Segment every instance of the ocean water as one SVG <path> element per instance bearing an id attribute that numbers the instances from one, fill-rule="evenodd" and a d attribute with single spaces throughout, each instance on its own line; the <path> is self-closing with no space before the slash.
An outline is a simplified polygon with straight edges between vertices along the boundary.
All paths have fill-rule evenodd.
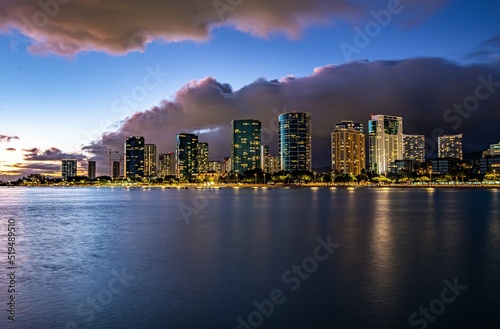
<path id="1" fill-rule="evenodd" d="M 0 299 L 1 305 L 0 328 L 319 328 L 500 328 L 500 190 L 365 188 L 350 189 L 342 188 L 180 190 L 100 188 L 0 188 Z M 8 223 L 15 226 L 14 292 L 9 293 L 11 270 L 8 263 Z M 9 314 L 11 295 L 15 300 L 15 321 L 9 320 Z"/>

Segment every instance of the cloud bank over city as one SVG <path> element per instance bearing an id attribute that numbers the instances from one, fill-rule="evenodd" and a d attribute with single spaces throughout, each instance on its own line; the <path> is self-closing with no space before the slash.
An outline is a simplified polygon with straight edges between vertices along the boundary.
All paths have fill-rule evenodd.
<path id="1" fill-rule="evenodd" d="M 217 0 L 213 1 L 197 0 L 188 0 L 180 2 L 157 0 L 136 1 L 132 0 L 48 0 L 42 1 L 20 0 L 3 0 L 0 9 L 0 32 L 16 31 L 30 39 L 29 49 L 35 53 L 53 53 L 61 55 L 73 55 L 83 51 L 103 51 L 115 54 L 123 54 L 133 51 L 142 51 L 148 43 L 157 40 L 169 42 L 186 40 L 203 41 L 209 39 L 211 29 L 222 26 L 230 27 L 242 32 L 261 37 L 267 37 L 275 32 L 282 33 L 291 38 L 298 38 L 308 26 L 326 24 L 334 24 L 338 21 L 347 21 L 353 24 L 363 20 L 374 7 L 387 5 L 387 1 L 373 1 L 368 4 L 355 3 L 343 0 L 293 0 L 289 1 L 273 0 Z M 391 0 L 392 2 L 409 7 L 406 25 L 417 23 L 442 6 L 446 1 L 430 1 Z"/>
<path id="2" fill-rule="evenodd" d="M 463 66 L 437 58 L 416 58 L 398 61 L 353 62 L 338 66 L 331 65 L 318 68 L 309 76 L 301 78 L 287 77 L 280 80 L 259 79 L 238 90 L 233 90 L 228 84 L 222 83 L 211 77 L 189 83 L 177 92 L 174 99 L 162 101 L 160 105 L 148 110 L 136 113 L 125 120 L 116 132 L 104 134 L 102 139 L 93 143 L 90 148 L 110 148 L 121 151 L 126 137 L 134 135 L 144 136 L 147 143 L 157 144 L 159 154 L 175 150 L 175 135 L 182 132 L 199 132 L 200 141 L 210 142 L 210 158 L 217 161 L 230 154 L 231 133 L 230 120 L 252 118 L 262 121 L 263 142 L 271 146 L 271 153 L 278 155 L 277 115 L 289 111 L 312 112 L 313 150 L 313 167 L 329 166 L 330 148 L 330 135 L 335 123 L 344 120 L 354 120 L 362 123 L 366 126 L 371 114 L 389 114 L 403 117 L 404 134 L 425 134 L 428 142 L 427 153 L 437 153 L 436 144 L 438 135 L 464 133 L 464 143 L 465 153 L 481 151 L 498 141 L 498 123 L 500 119 L 500 68 L 492 64 Z"/>

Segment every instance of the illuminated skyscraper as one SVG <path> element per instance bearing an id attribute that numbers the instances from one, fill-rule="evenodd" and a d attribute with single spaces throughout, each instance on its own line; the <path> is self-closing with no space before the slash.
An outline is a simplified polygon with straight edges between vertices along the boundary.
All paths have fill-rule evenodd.
<path id="1" fill-rule="evenodd" d="M 221 173 L 222 169 L 222 165 L 220 161 L 209 161 L 209 172 Z"/>
<path id="2" fill-rule="evenodd" d="M 332 171 L 348 174 L 359 175 L 362 170 L 366 168 L 365 163 L 365 136 L 363 132 L 363 125 L 352 121 L 345 121 L 336 124 L 335 128 L 331 134 L 332 150 Z"/>
<path id="3" fill-rule="evenodd" d="M 124 172 L 126 177 L 131 178 L 140 177 L 144 177 L 144 170 L 145 148 L 145 142 L 144 137 L 138 136 L 133 136 L 126 139 L 125 148 L 125 168 Z"/>
<path id="4" fill-rule="evenodd" d="M 425 135 L 413 135 L 403 134 L 403 160 L 409 160 L 422 163 L 425 162 Z"/>
<path id="5" fill-rule="evenodd" d="M 175 166 L 176 166 L 175 157 L 175 153 L 171 152 L 170 152 L 166 154 L 160 154 L 159 157 L 159 176 L 163 178 L 166 176 L 174 176 L 176 175 L 176 171 Z"/>
<path id="6" fill-rule="evenodd" d="M 67 180 L 69 178 L 77 176 L 77 160 L 73 159 L 65 159 L 63 160 L 62 161 L 62 178 L 63 180 Z"/>
<path id="7" fill-rule="evenodd" d="M 312 171 L 312 152 L 311 129 L 311 114 L 309 113 L 295 112 L 279 114 L 279 150 L 281 169 L 288 171 Z"/>
<path id="8" fill-rule="evenodd" d="M 177 135 L 176 160 L 176 172 L 178 178 L 182 178 L 189 179 L 194 177 L 198 172 L 198 136 L 193 134 L 183 133 Z"/>
<path id="9" fill-rule="evenodd" d="M 96 161 L 88 161 L 88 167 L 87 174 L 89 179 L 92 180 L 96 178 Z"/>
<path id="10" fill-rule="evenodd" d="M 270 149 L 268 145 L 262 145 L 261 148 L 261 164 L 260 168 L 262 168 L 266 173 L 266 160 L 270 155 Z"/>
<path id="11" fill-rule="evenodd" d="M 198 143 L 198 172 L 200 173 L 209 171 L 209 144 L 207 143 Z"/>
<path id="12" fill-rule="evenodd" d="M 144 153 L 144 176 L 147 177 L 155 177 L 157 174 L 157 150 L 156 145 L 152 144 L 145 144 Z"/>
<path id="13" fill-rule="evenodd" d="M 249 169 L 261 168 L 261 121 L 249 119 L 247 120 L 232 120 L 232 127 L 233 136 L 232 141 L 232 152 L 231 156 L 232 160 L 232 169 L 233 173 L 242 174 Z"/>
<path id="14" fill-rule="evenodd" d="M 281 170 L 280 165 L 280 157 L 278 156 L 267 156 L 265 159 L 265 172 L 268 173 L 272 174 L 280 171 Z"/>
<path id="15" fill-rule="evenodd" d="M 462 140 L 463 134 L 458 134 L 456 135 L 445 135 L 438 137 L 438 158 L 447 158 L 458 159 L 463 160 L 462 147 Z"/>
<path id="16" fill-rule="evenodd" d="M 369 163 L 370 171 L 377 174 L 381 174 L 389 172 L 393 169 L 395 169 L 395 160 L 403 160 L 403 123 L 401 117 L 385 115 L 372 115 L 368 128 L 369 138 Z"/>

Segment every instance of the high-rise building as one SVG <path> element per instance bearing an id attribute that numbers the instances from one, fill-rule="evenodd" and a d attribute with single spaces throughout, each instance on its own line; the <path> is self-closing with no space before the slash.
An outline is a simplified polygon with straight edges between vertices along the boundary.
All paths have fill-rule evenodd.
<path id="1" fill-rule="evenodd" d="M 232 170 L 232 164 L 231 157 L 224 157 L 224 158 L 221 164 L 221 170 L 223 175 L 230 174 L 230 173 Z"/>
<path id="2" fill-rule="evenodd" d="M 288 171 L 312 171 L 312 156 L 311 113 L 295 112 L 279 114 L 279 150 L 281 169 Z"/>
<path id="3" fill-rule="evenodd" d="M 69 178 L 77 176 L 77 160 L 73 159 L 63 159 L 62 162 L 62 178 L 63 180 L 67 180 Z"/>
<path id="4" fill-rule="evenodd" d="M 175 153 L 171 152 L 168 153 L 159 155 L 159 176 L 163 178 L 166 176 L 174 176 L 176 175 L 175 158 Z"/>
<path id="5" fill-rule="evenodd" d="M 144 137 L 138 136 L 134 136 L 126 138 L 125 149 L 125 171 L 124 169 L 125 177 L 129 178 L 144 177 L 144 170 L 145 148 L 145 142 Z"/>
<path id="6" fill-rule="evenodd" d="M 500 142 L 497 144 L 491 144 L 489 149 L 482 153 L 482 157 L 479 161 L 479 172 L 482 174 L 486 174 L 490 172 L 500 173 Z"/>
<path id="7" fill-rule="evenodd" d="M 159 156 L 159 160 L 158 165 L 159 163 L 159 168 L 158 173 L 159 177 L 164 178 L 165 176 L 169 176 L 167 175 L 168 167 L 168 159 L 167 154 L 160 153 Z"/>
<path id="8" fill-rule="evenodd" d="M 209 171 L 209 144 L 207 143 L 201 142 L 203 143 L 198 143 L 198 172 L 200 173 Z"/>
<path id="9" fill-rule="evenodd" d="M 500 156 L 500 142 L 496 144 L 490 144 L 490 148 L 482 153 L 482 158 L 491 157 L 496 157 Z"/>
<path id="10" fill-rule="evenodd" d="M 157 174 L 157 148 L 155 144 L 145 144 L 144 153 L 144 176 L 147 177 L 155 177 Z"/>
<path id="11" fill-rule="evenodd" d="M 363 132 L 363 125 L 352 121 L 344 121 L 340 123 L 337 123 L 331 135 L 332 151 L 332 171 L 341 173 L 357 175 L 361 174 L 362 170 L 366 168 L 365 163 L 365 136 Z"/>
<path id="12" fill-rule="evenodd" d="M 87 174 L 89 179 L 92 180 L 96 178 L 96 161 L 88 161 L 88 167 Z"/>
<path id="13" fill-rule="evenodd" d="M 118 179 L 121 175 L 121 166 L 120 161 L 113 161 L 112 168 L 112 178 L 114 179 Z"/>
<path id="14" fill-rule="evenodd" d="M 198 173 L 198 136 L 193 134 L 184 133 L 178 134 L 176 139 L 177 143 L 176 150 L 176 169 L 177 177 L 180 178 L 190 179 Z"/>
<path id="15" fill-rule="evenodd" d="M 176 174 L 176 153 L 174 152 L 170 152 L 168 153 L 167 154 L 167 176 L 175 176 Z"/>
<path id="16" fill-rule="evenodd" d="M 209 172 L 221 173 L 222 166 L 220 161 L 209 161 Z"/>
<path id="17" fill-rule="evenodd" d="M 458 159 L 463 160 L 462 147 L 462 140 L 463 134 L 458 134 L 456 135 L 445 135 L 438 137 L 438 158 L 444 159 L 445 158 Z"/>
<path id="18" fill-rule="evenodd" d="M 403 134 L 403 160 L 409 160 L 421 163 L 425 162 L 425 135 L 415 135 Z"/>
<path id="19" fill-rule="evenodd" d="M 261 148 L 261 167 L 265 172 L 266 170 L 266 160 L 270 155 L 270 149 L 268 145 L 262 145 Z"/>
<path id="20" fill-rule="evenodd" d="M 261 122 L 257 120 L 249 119 L 247 120 L 232 120 L 232 127 L 233 136 L 232 141 L 232 152 L 231 156 L 232 160 L 232 169 L 233 173 L 242 174 L 249 169 L 261 168 Z"/>
<path id="21" fill-rule="evenodd" d="M 372 115 L 368 124 L 369 142 L 369 167 L 371 172 L 378 174 L 386 173 L 395 170 L 395 160 L 403 160 L 403 123 L 402 117 L 383 115 Z"/>
<path id="22" fill-rule="evenodd" d="M 281 170 L 280 163 L 280 157 L 278 156 L 267 156 L 265 159 L 265 172 L 268 173 L 272 174 L 280 171 Z"/>

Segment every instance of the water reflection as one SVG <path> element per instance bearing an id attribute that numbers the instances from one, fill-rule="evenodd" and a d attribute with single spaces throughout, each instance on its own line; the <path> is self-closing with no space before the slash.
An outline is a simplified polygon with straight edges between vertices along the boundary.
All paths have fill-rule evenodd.
<path id="1" fill-rule="evenodd" d="M 374 216 L 372 232 L 372 246 L 374 254 L 374 257 L 372 261 L 376 275 L 373 277 L 376 279 L 375 284 L 384 288 L 389 288 L 389 282 L 393 279 L 391 278 L 392 256 L 393 245 L 392 247 L 391 223 L 399 219 L 391 217 L 391 210 L 390 191 L 382 190 L 374 195 L 375 203 Z"/>

